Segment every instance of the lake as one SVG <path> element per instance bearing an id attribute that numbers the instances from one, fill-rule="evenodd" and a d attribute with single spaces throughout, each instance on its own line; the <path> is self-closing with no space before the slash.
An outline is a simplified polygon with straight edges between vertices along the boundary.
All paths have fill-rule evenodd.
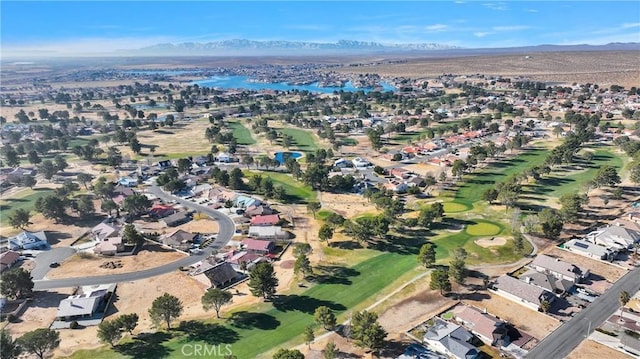
<path id="1" fill-rule="evenodd" d="M 298 152 L 276 152 L 274 157 L 276 161 L 277 161 L 282 165 L 284 164 L 287 158 L 291 158 L 296 159 L 302 157 L 302 153 Z"/>
<path id="2" fill-rule="evenodd" d="M 268 83 L 251 81 L 251 78 L 246 76 L 215 76 L 208 79 L 200 80 L 190 83 L 199 85 L 198 86 L 215 88 L 230 89 L 265 90 L 265 89 L 282 91 L 297 90 L 306 90 L 310 92 L 330 93 L 341 90 L 348 92 L 353 92 L 360 91 L 369 92 L 373 90 L 372 88 L 355 88 L 351 82 L 347 82 L 344 87 L 319 87 L 317 82 L 307 85 L 293 85 L 285 83 Z M 395 87 L 381 81 L 382 91 L 395 91 Z"/>

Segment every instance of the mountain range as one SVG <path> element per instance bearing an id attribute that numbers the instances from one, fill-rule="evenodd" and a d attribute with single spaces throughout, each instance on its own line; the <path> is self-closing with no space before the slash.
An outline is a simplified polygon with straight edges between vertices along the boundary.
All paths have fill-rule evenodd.
<path id="1" fill-rule="evenodd" d="M 259 41 L 244 39 L 233 39 L 201 43 L 197 42 L 171 43 L 158 44 L 134 50 L 122 50 L 118 52 L 122 55 L 153 56 L 216 56 L 239 55 L 249 56 L 254 55 L 320 55 L 393 53 L 438 54 L 465 55 L 499 53 L 559 51 L 635 51 L 640 50 L 640 43 L 611 43 L 603 45 L 590 45 L 586 44 L 570 45 L 543 45 L 505 48 L 482 48 L 472 49 L 434 43 L 384 44 L 377 42 L 368 42 L 348 40 L 341 40 L 334 43 L 291 41 Z"/>

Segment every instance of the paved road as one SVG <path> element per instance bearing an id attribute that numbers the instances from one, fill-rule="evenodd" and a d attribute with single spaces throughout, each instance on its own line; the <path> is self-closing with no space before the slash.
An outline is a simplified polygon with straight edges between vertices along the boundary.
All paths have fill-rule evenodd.
<path id="1" fill-rule="evenodd" d="M 233 236 L 235 232 L 235 225 L 229 217 L 217 211 L 165 193 L 158 187 L 152 186 L 147 191 L 166 201 L 174 200 L 186 207 L 204 213 L 218 221 L 219 225 L 219 232 L 215 240 L 205 249 L 203 254 L 190 256 L 181 259 L 161 266 L 135 272 L 110 275 L 60 279 L 42 280 L 34 280 L 35 283 L 34 290 L 41 290 L 108 283 L 132 281 L 148 278 L 172 272 L 184 266 L 188 266 L 197 262 L 204 258 L 208 257 L 214 250 L 224 247 Z"/>
<path id="2" fill-rule="evenodd" d="M 36 257 L 36 264 L 35 268 L 31 271 L 31 275 L 34 280 L 39 280 L 44 278 L 47 273 L 50 269 L 49 264 L 56 262 L 61 263 L 66 259 L 76 253 L 76 250 L 70 247 L 61 247 L 59 248 L 52 248 L 52 249 L 40 252 Z"/>
<path id="3" fill-rule="evenodd" d="M 601 324 L 620 307 L 618 298 L 621 291 L 626 291 L 631 294 L 637 292 L 640 288 L 640 268 L 636 268 L 628 273 L 614 284 L 611 288 L 606 291 L 592 303 L 569 321 L 565 323 L 543 340 L 535 347 L 529 353 L 526 357 L 535 359 L 564 358 L 588 336 L 595 328 Z"/>

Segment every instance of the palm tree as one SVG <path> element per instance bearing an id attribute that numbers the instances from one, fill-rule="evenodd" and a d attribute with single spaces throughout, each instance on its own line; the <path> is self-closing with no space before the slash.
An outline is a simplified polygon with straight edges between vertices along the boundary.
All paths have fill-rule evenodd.
<path id="1" fill-rule="evenodd" d="M 619 301 L 621 305 L 620 312 L 620 316 L 621 320 L 624 312 L 623 311 L 624 306 L 629 302 L 630 298 L 630 296 L 628 292 L 626 291 L 621 291 L 619 294 Z"/>

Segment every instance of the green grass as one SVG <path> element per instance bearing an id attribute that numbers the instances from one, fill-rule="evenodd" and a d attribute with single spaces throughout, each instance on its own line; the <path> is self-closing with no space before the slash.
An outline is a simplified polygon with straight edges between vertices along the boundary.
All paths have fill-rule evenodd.
<path id="1" fill-rule="evenodd" d="M 155 339 L 150 343 L 142 343 L 138 345 L 121 344 L 121 353 L 126 348 L 127 357 L 158 357 L 162 355 L 174 358 L 186 357 L 180 352 L 183 344 L 230 344 L 234 355 L 240 358 L 255 358 L 297 338 L 301 340 L 300 336 L 306 326 L 313 325 L 313 311 L 319 306 L 324 305 L 330 307 L 338 314 L 342 314 L 373 297 L 396 280 L 400 274 L 408 272 L 418 266 L 413 251 L 411 254 L 383 253 L 350 267 L 324 267 L 320 270 L 316 269 L 319 276 L 319 284 L 299 294 L 284 295 L 274 303 L 263 303 L 238 310 L 232 313 L 222 313 L 228 320 L 196 324 L 193 329 L 184 334 L 174 329 L 174 338 L 165 337 L 160 340 Z M 81 351 L 74 354 L 71 358 L 117 358 L 122 356 L 109 349 L 102 348 L 97 350 Z M 142 349 L 143 345 L 149 348 Z"/>
<path id="2" fill-rule="evenodd" d="M 422 131 L 408 131 L 396 134 L 394 137 L 391 137 L 391 140 L 398 143 L 399 144 L 406 144 L 408 140 L 414 141 L 418 139 L 421 135 L 426 134 L 426 130 Z"/>
<path id="3" fill-rule="evenodd" d="M 493 187 L 495 183 L 503 181 L 511 175 L 520 173 L 527 168 L 544 163 L 548 153 L 547 149 L 539 148 L 526 149 L 523 153 L 514 157 L 506 159 L 502 159 L 482 170 L 465 177 L 464 181 L 460 185 L 454 197 L 454 202 L 471 206 L 476 202 L 481 200 L 482 193 L 488 189 Z"/>
<path id="4" fill-rule="evenodd" d="M 359 142 L 355 139 L 347 137 L 343 137 L 338 139 L 338 143 L 342 146 L 354 146 L 358 144 Z"/>
<path id="5" fill-rule="evenodd" d="M 456 213 L 463 212 L 467 211 L 471 209 L 471 207 L 467 205 L 462 203 L 452 202 L 444 202 L 443 204 L 444 212 L 447 213 Z"/>
<path id="6" fill-rule="evenodd" d="M 497 225 L 487 222 L 481 222 L 469 225 L 465 228 L 465 232 L 470 235 L 475 236 L 490 236 L 499 234 L 501 232 L 501 228 Z"/>
<path id="7" fill-rule="evenodd" d="M 252 171 L 243 170 L 244 176 L 248 178 L 257 174 L 261 174 L 265 177 L 269 177 L 273 182 L 275 186 L 282 186 L 284 189 L 286 194 L 285 203 L 295 203 L 315 201 L 317 198 L 317 193 L 311 187 L 306 185 L 301 182 L 294 179 L 291 175 L 278 172 L 264 172 L 260 173 Z"/>
<path id="8" fill-rule="evenodd" d="M 253 138 L 249 129 L 245 127 L 242 123 L 234 121 L 228 121 L 228 125 L 232 130 L 232 134 L 236 139 L 238 144 L 243 145 L 252 145 L 256 143 L 255 139 Z"/>
<path id="9" fill-rule="evenodd" d="M 295 148 L 305 152 L 314 152 L 319 148 L 313 135 L 309 132 L 304 130 L 291 128 L 278 128 L 277 131 L 290 136 L 293 138 L 293 144 L 292 148 Z"/>
<path id="10" fill-rule="evenodd" d="M 53 193 L 54 191 L 50 189 L 29 189 L 27 188 L 16 193 L 15 195 L 8 198 L 3 198 L 0 202 L 0 222 L 3 226 L 8 225 L 8 215 L 18 209 L 23 209 L 33 211 L 36 200 Z"/>
<path id="11" fill-rule="evenodd" d="M 593 161 L 583 170 L 568 174 L 564 174 L 564 170 L 560 169 L 555 169 L 550 175 L 543 178 L 535 185 L 528 186 L 530 191 L 537 194 L 558 198 L 565 194 L 578 191 L 584 191 L 588 182 L 594 178 L 598 170 L 601 166 L 608 165 L 616 167 L 620 171 L 624 165 L 622 158 L 608 150 L 597 150 L 594 154 Z"/>

